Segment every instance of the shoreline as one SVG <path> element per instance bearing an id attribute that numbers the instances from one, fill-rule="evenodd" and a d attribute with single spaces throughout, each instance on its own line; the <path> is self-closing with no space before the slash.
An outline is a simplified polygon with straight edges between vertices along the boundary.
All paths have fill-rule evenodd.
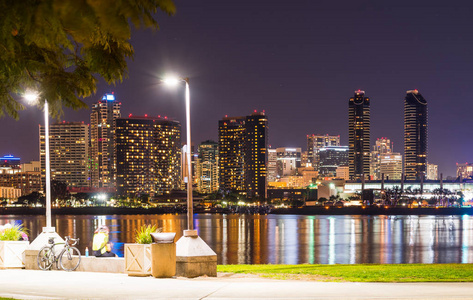
<path id="1" fill-rule="evenodd" d="M 341 208 L 331 207 L 327 208 L 323 207 L 305 207 L 303 208 L 280 208 L 271 210 L 269 214 L 282 215 L 376 215 L 473 215 L 473 208 L 395 208 L 373 207 L 345 207 Z M 168 208 L 130 208 L 108 207 L 91 207 L 69 208 L 56 208 L 52 209 L 52 214 L 57 215 L 137 215 L 141 214 L 145 215 L 150 214 L 186 214 L 185 210 L 177 211 L 173 211 Z M 0 215 L 45 215 L 45 208 L 10 207 L 4 208 L 3 206 L 0 210 Z M 238 214 L 224 209 L 212 210 L 198 209 L 194 209 L 194 214 Z"/>

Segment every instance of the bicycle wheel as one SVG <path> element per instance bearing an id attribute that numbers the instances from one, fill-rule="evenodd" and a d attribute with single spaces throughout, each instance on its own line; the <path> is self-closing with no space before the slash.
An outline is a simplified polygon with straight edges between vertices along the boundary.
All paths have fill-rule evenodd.
<path id="1" fill-rule="evenodd" d="M 39 252 L 37 256 L 37 262 L 39 269 L 44 270 L 50 270 L 52 265 L 54 261 L 54 255 L 52 249 L 48 246 L 44 246 Z"/>
<path id="2" fill-rule="evenodd" d="M 65 249 L 61 254 L 59 260 L 61 266 L 64 270 L 69 271 L 73 271 L 79 266 L 81 259 L 81 255 L 79 250 L 75 247 L 70 247 L 69 249 Z"/>

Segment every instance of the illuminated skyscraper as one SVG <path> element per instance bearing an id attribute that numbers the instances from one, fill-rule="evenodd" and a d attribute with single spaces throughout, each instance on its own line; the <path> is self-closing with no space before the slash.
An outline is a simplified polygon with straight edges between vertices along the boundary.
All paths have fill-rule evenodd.
<path id="1" fill-rule="evenodd" d="M 91 172 L 91 187 L 115 187 L 116 171 L 115 130 L 115 120 L 120 117 L 120 110 L 121 104 L 116 101 L 115 96 L 113 94 L 106 94 L 97 103 L 93 104 L 90 119 L 90 154 L 89 161 Z"/>
<path id="2" fill-rule="evenodd" d="M 348 146 L 332 146 L 330 147 L 326 147 L 319 149 L 320 153 L 319 175 L 323 176 L 336 176 L 336 172 L 338 167 L 342 166 L 346 166 L 348 163 Z"/>
<path id="3" fill-rule="evenodd" d="M 268 173 L 267 180 L 268 182 L 272 182 L 276 180 L 278 176 L 277 165 L 277 154 L 276 149 L 268 149 Z"/>
<path id="4" fill-rule="evenodd" d="M 219 181 L 220 189 L 224 191 L 236 191 L 241 192 L 245 191 L 244 180 L 244 157 L 245 153 L 244 149 L 245 141 L 245 117 L 226 117 L 219 121 Z"/>
<path id="5" fill-rule="evenodd" d="M 407 180 L 421 180 L 421 178 L 426 176 L 427 166 L 427 103 L 424 97 L 416 90 L 408 90 L 405 99 L 404 104 L 404 160 L 404 171 Z"/>
<path id="6" fill-rule="evenodd" d="M 245 182 L 247 197 L 266 198 L 267 184 L 268 147 L 268 119 L 264 112 L 255 112 L 246 118 L 245 143 Z"/>
<path id="7" fill-rule="evenodd" d="M 89 126 L 80 122 L 64 122 L 50 125 L 49 131 L 50 135 L 49 141 L 50 145 L 51 180 L 57 180 L 65 183 L 70 187 L 85 187 L 89 186 L 89 175 L 88 162 L 89 146 L 88 142 L 89 138 Z M 44 187 L 45 181 L 45 172 L 46 168 L 45 163 L 45 135 L 44 126 L 40 126 L 39 130 L 40 136 L 40 150 L 41 170 Z"/>
<path id="8" fill-rule="evenodd" d="M 221 189 L 225 191 L 234 190 L 246 193 L 247 197 L 265 198 L 267 189 L 268 140 L 268 121 L 264 112 L 256 112 L 251 115 L 244 117 L 226 117 L 219 121 L 219 150 L 220 160 L 219 164 L 220 170 L 219 180 Z"/>
<path id="9" fill-rule="evenodd" d="M 204 193 L 213 193 L 217 191 L 219 187 L 218 180 L 218 162 L 219 158 L 218 149 L 218 143 L 209 140 L 200 144 L 198 149 L 197 170 L 197 188 L 199 192 Z"/>
<path id="10" fill-rule="evenodd" d="M 325 135 L 317 135 L 311 134 L 313 135 L 307 135 L 307 154 L 308 162 L 311 163 L 315 170 L 319 172 L 319 162 L 320 160 L 319 151 L 321 148 L 335 146 L 340 146 L 340 136 L 331 136 L 327 134 Z"/>
<path id="11" fill-rule="evenodd" d="M 359 90 L 355 92 L 354 97 L 349 99 L 349 159 L 350 179 L 355 180 L 370 174 L 370 99 L 366 97 L 364 91 Z"/>
<path id="12" fill-rule="evenodd" d="M 373 150 L 371 151 L 370 164 L 370 171 L 371 179 L 374 180 L 381 180 L 382 175 L 381 174 L 380 168 L 381 160 L 381 155 L 388 154 L 392 153 L 391 141 L 387 138 L 383 137 L 377 139 L 374 146 L 373 145 Z"/>
<path id="13" fill-rule="evenodd" d="M 379 168 L 380 174 L 384 174 L 384 180 L 401 180 L 402 172 L 402 155 L 399 153 L 395 153 L 391 152 L 389 153 L 381 154 L 379 157 L 380 161 Z M 381 180 L 383 175 L 379 175 L 381 176 L 376 180 Z"/>
<path id="14" fill-rule="evenodd" d="M 180 123 L 176 121 L 145 116 L 141 117 L 117 118 L 116 123 L 117 174 L 117 191 L 121 195 L 137 196 L 147 194 L 151 196 L 162 195 L 180 187 Z"/>

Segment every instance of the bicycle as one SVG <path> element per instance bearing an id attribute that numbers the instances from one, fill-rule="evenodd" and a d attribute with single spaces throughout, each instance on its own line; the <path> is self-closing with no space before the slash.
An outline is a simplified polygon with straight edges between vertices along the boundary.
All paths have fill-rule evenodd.
<path id="1" fill-rule="evenodd" d="M 50 270 L 55 262 L 57 270 L 59 266 L 66 271 L 74 271 L 79 266 L 81 259 L 81 255 L 79 250 L 73 246 L 78 245 L 79 239 L 73 239 L 66 235 L 66 239 L 64 243 L 54 243 L 54 236 L 48 240 L 48 245 L 43 246 L 39 252 L 37 258 L 37 262 L 39 269 L 44 270 Z M 56 256 L 55 247 L 64 244 L 64 247 L 61 251 L 58 256 Z"/>

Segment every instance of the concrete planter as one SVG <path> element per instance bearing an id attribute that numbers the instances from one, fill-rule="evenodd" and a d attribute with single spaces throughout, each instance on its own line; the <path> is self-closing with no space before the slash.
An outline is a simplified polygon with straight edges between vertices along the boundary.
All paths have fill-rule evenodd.
<path id="1" fill-rule="evenodd" d="M 125 272 L 130 276 L 150 276 L 151 274 L 152 259 L 151 258 L 151 244 L 124 244 Z"/>
<path id="2" fill-rule="evenodd" d="M 29 244 L 29 241 L 0 241 L 0 268 L 25 268 L 24 258 L 24 254 Z"/>

